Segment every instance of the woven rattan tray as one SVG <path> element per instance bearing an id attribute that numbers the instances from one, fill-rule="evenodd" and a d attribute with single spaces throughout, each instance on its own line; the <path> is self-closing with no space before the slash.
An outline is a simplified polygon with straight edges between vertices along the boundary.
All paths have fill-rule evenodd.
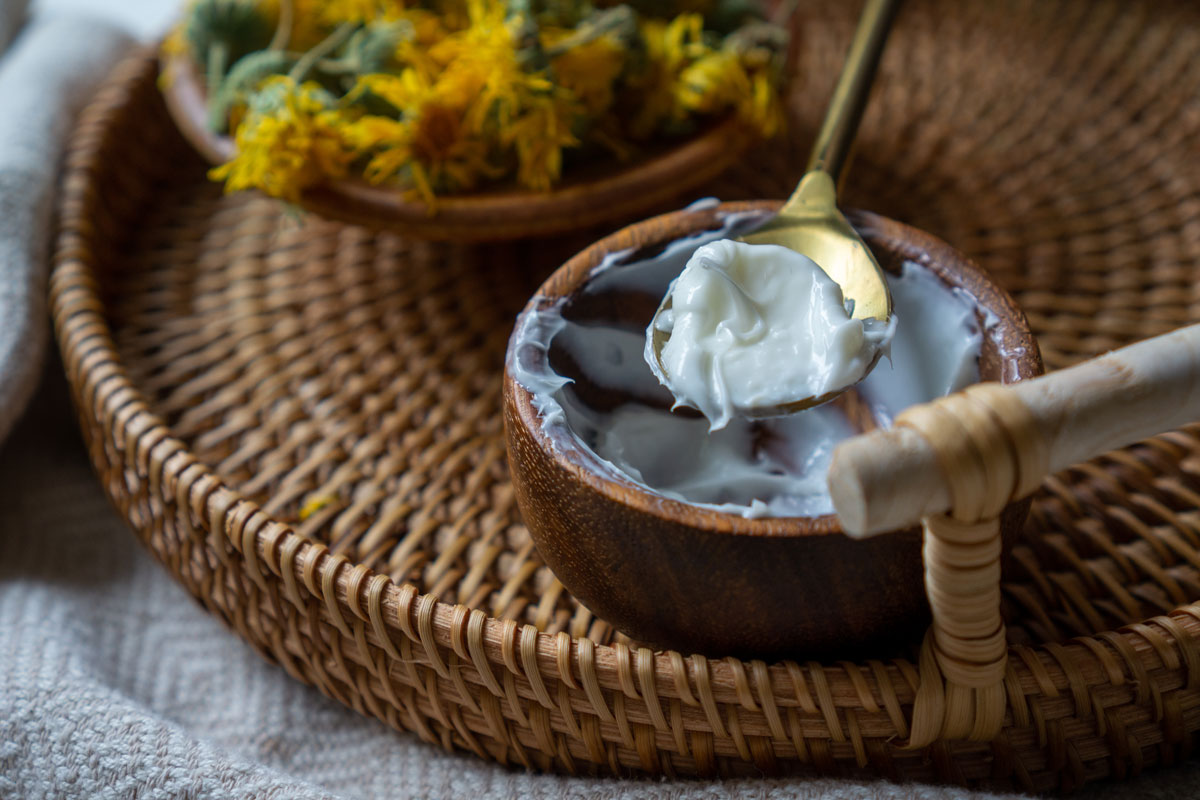
<path id="1" fill-rule="evenodd" d="M 763 663 L 652 651 L 623 640 L 565 593 L 537 556 L 517 515 L 505 467 L 499 408 L 501 360 L 514 313 L 549 269 L 594 235 L 485 248 L 423 244 L 310 218 L 302 224 L 275 202 L 252 196 L 223 197 L 170 123 L 155 84 L 155 61 L 143 53 L 122 64 L 85 114 L 67 160 L 51 294 L 57 334 L 90 452 L 108 494 L 146 545 L 200 601 L 267 657 L 341 702 L 440 745 L 510 764 L 572 772 L 726 775 L 813 771 L 1051 790 L 1170 763 L 1188 754 L 1200 720 L 1200 574 L 1200 428 L 1183 429 L 1048 479 L 1004 578 L 1010 639 L 1006 726 L 996 739 L 905 748 L 918 668 L 897 654 L 833 663 Z M 847 200 L 930 230 L 972 254 L 1024 304 L 1050 368 L 1200 318 L 1200 9 L 1188 3 L 1058 1 L 913 3 L 902 11 L 862 133 Z M 840 59 L 853 9 L 805 7 L 798 27 L 792 143 L 766 153 L 711 190 L 725 198 L 784 195 Z"/>

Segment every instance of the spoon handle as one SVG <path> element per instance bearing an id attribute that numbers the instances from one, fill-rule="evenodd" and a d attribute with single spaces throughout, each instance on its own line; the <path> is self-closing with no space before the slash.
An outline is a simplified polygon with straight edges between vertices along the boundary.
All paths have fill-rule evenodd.
<path id="1" fill-rule="evenodd" d="M 867 0 L 826 114 L 812 151 L 806 172 L 823 171 L 830 175 L 836 184 L 860 121 L 892 20 L 900 0 Z"/>

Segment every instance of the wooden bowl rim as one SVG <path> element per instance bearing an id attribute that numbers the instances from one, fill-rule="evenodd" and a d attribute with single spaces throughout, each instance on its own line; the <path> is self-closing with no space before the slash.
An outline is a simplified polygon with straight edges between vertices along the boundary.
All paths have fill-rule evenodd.
<path id="1" fill-rule="evenodd" d="M 408 200 L 403 189 L 371 184 L 361 177 L 349 177 L 302 191 L 300 205 L 318 213 L 384 227 L 394 226 L 411 234 L 428 234 L 430 238 L 458 238 L 474 240 L 512 228 L 523 236 L 556 233 L 613 218 L 615 209 L 637 197 L 639 206 L 650 206 L 713 176 L 734 163 L 756 135 L 740 120 L 733 115 L 708 122 L 695 136 L 650 148 L 646 154 L 624 163 L 613 161 L 611 170 L 600 164 L 574 179 L 570 176 L 546 192 L 514 188 L 496 188 L 463 194 L 438 196 L 435 208 L 421 200 Z M 170 78 L 161 89 L 169 111 L 186 140 L 210 163 L 218 166 L 232 158 L 236 151 L 233 138 L 212 133 L 206 125 L 206 92 L 195 63 L 183 54 L 160 55 L 160 70 Z"/>
<path id="2" fill-rule="evenodd" d="M 504 401 L 513 403 L 516 419 L 532 437 L 535 443 L 572 477 L 608 499 L 657 518 L 708 533 L 764 537 L 797 537 L 827 535 L 844 535 L 835 513 L 815 517 L 751 518 L 688 504 L 650 491 L 627 478 L 606 478 L 581 463 L 597 458 L 574 438 L 565 452 L 552 444 L 542 428 L 541 418 L 532 401 L 532 395 L 511 376 L 506 363 Z M 994 314 L 1012 337 L 1007 349 L 1015 355 L 1016 371 L 1002 370 L 998 382 L 1005 384 L 1042 375 L 1044 367 L 1038 345 L 1026 318 L 1011 296 L 974 262 L 942 240 L 926 232 L 870 212 L 848 211 L 846 215 L 867 240 L 883 240 L 901 257 L 933 272 L 942 282 L 968 292 L 981 308 Z M 522 311 L 522 315 L 569 294 L 585 282 L 592 271 L 609 252 L 662 244 L 689 234 L 716 227 L 722 217 L 735 213 L 777 211 L 783 202 L 762 200 L 721 203 L 710 207 L 683 209 L 633 224 L 597 241 L 567 261 L 540 286 Z"/>

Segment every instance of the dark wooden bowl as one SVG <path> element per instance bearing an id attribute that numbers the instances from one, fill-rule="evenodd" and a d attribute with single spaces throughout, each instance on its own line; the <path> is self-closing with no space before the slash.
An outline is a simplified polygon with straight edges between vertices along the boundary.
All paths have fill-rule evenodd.
<path id="1" fill-rule="evenodd" d="M 809 518 L 747 519 L 666 499 L 627 481 L 602 477 L 585 465 L 592 459 L 580 446 L 558 442 L 558 449 L 551 447 L 529 393 L 506 372 L 503 401 L 510 468 L 520 509 L 541 554 L 561 582 L 592 611 L 638 641 L 683 651 L 723 655 L 789 657 L 851 653 L 869 643 L 873 649 L 914 635 L 929 619 L 923 584 L 920 531 L 914 528 L 857 541 L 844 536 L 834 515 Z M 963 288 L 1000 321 L 996 334 L 985 338 L 979 365 L 982 379 L 1007 383 L 1040 375 L 1043 369 L 1038 347 L 1026 320 L 1011 298 L 963 255 L 929 234 L 872 214 L 858 213 L 850 217 L 886 270 L 897 271 L 905 260 L 924 266 L 950 286 Z M 777 209 L 778 202 L 729 203 L 712 210 L 674 212 L 625 228 L 576 255 L 547 280 L 529 305 L 573 294 L 606 254 L 625 249 L 650 248 L 716 226 L 720 212 Z M 1011 545 L 1030 507 L 1027 501 L 1008 506 L 1001 518 L 1006 547 Z M 630 303 L 631 314 L 649 318 L 654 306 Z"/>
<path id="2" fill-rule="evenodd" d="M 738 161 L 755 136 L 734 117 L 713 124 L 688 140 L 652 149 L 642 157 L 626 163 L 598 162 L 569 170 L 563 182 L 549 191 L 539 192 L 516 188 L 501 188 L 467 194 L 440 196 L 434 209 L 422 201 L 410 199 L 403 190 L 370 184 L 361 179 L 345 179 L 303 191 L 300 206 L 320 216 L 428 240 L 497 241 L 582 230 L 601 224 L 633 219 L 695 190 Z M 206 124 L 206 94 L 202 79 L 189 58 L 173 55 L 162 64 L 172 77 L 163 90 L 166 104 L 181 133 L 205 159 L 214 164 L 225 163 L 235 154 L 233 138 L 213 134 Z"/>

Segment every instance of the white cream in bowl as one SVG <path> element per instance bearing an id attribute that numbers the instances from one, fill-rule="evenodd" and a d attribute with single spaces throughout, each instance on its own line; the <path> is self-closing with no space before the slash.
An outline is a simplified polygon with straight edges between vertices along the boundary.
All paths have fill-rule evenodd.
<path id="1" fill-rule="evenodd" d="M 710 431 L 710 421 L 689 409 L 671 410 L 677 401 L 658 381 L 644 358 L 646 331 L 659 302 L 696 252 L 704 246 L 743 234 L 765 220 L 759 214 L 727 216 L 721 229 L 697 234 L 645 252 L 614 253 L 592 271 L 586 283 L 569 298 L 536 298 L 518 320 L 509 345 L 507 368 L 510 376 L 530 393 L 544 432 L 554 448 L 577 463 L 608 478 L 633 484 L 658 496 L 747 517 L 814 517 L 833 513 L 826 483 L 829 462 L 836 444 L 858 432 L 860 419 L 841 403 L 831 403 L 784 417 L 754 420 L 733 416 L 723 428 Z M 857 404 L 880 426 L 889 426 L 902 409 L 948 394 L 979 380 L 978 358 L 984 337 L 996 321 L 963 291 L 952 288 L 924 265 L 906 261 L 897 274 L 887 274 L 896 321 L 889 354 L 851 391 Z"/>

